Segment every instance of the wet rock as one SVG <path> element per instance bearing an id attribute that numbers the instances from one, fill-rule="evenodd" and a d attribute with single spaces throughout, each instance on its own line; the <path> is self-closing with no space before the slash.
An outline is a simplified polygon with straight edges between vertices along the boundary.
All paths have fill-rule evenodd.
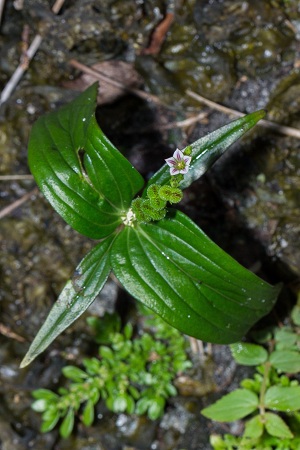
<path id="1" fill-rule="evenodd" d="M 169 48 L 164 57 L 164 65 L 168 71 L 172 73 L 177 84 L 177 88 L 183 93 L 188 89 L 199 92 L 203 95 L 215 100 L 220 100 L 228 95 L 232 85 L 235 81 L 233 69 L 233 60 L 229 53 L 225 53 L 221 51 L 216 47 L 206 44 L 206 45 L 198 41 L 193 43 L 187 52 L 178 51 L 175 44 L 174 48 Z M 179 34 L 183 31 L 177 30 Z"/>
<path id="2" fill-rule="evenodd" d="M 195 17 L 198 27 L 198 31 L 208 40 L 210 44 L 216 45 L 224 51 L 227 49 L 233 53 L 237 66 L 238 71 L 251 76 L 255 76 L 270 71 L 273 67 L 281 62 L 285 52 L 288 50 L 294 36 L 293 30 L 285 20 L 285 16 L 281 7 L 273 2 L 269 1 L 262 2 L 258 0 L 250 1 L 238 1 L 234 2 L 213 0 L 214 1 L 197 1 L 195 7 Z"/>
<path id="3" fill-rule="evenodd" d="M 165 429 L 163 430 L 168 430 L 172 429 L 177 431 L 181 434 L 185 433 L 190 420 L 194 415 L 187 410 L 186 407 L 178 402 L 175 408 L 165 414 L 162 419 L 160 423 L 160 428 Z"/>
<path id="4" fill-rule="evenodd" d="M 246 151 L 242 153 L 232 153 L 231 157 L 215 168 L 213 172 L 228 202 L 234 202 L 235 207 L 241 215 L 242 219 L 252 234 L 264 248 L 266 253 L 286 271 L 292 278 L 300 275 L 300 249 L 299 206 L 300 202 L 299 191 L 300 160 L 299 155 L 299 142 L 296 138 L 284 137 L 258 128 L 243 142 L 247 143 Z M 300 124 L 299 116 L 300 106 L 298 95 L 300 80 L 298 72 L 293 70 L 288 76 L 284 77 L 271 94 L 266 106 L 268 110 L 268 118 L 278 123 L 291 125 L 298 129 Z"/>
<path id="5" fill-rule="evenodd" d="M 239 208 L 246 220 L 248 225 L 265 247 L 268 254 L 276 260 L 284 264 L 289 271 L 300 277 L 300 219 L 299 206 L 300 202 L 299 191 L 300 185 L 299 181 L 300 169 L 299 146 L 293 139 L 282 139 L 278 141 L 277 146 L 268 153 L 264 169 L 253 178 L 247 192 L 243 192 L 239 203 Z"/>
<path id="6" fill-rule="evenodd" d="M 1 431 L 0 434 L 1 446 L 3 450 L 24 450 L 26 444 L 26 440 L 24 443 L 24 441 L 7 421 L 6 418 L 0 418 L 0 427 Z"/>
<path id="7" fill-rule="evenodd" d="M 290 280 L 300 275 L 299 268 L 300 243 L 299 238 L 299 173 L 300 163 L 298 155 L 299 151 L 299 145 L 294 139 L 280 138 L 273 147 L 272 142 L 260 139 L 256 141 L 256 148 L 251 147 L 251 151 L 239 156 L 235 155 L 231 156 L 235 159 L 234 169 L 230 159 L 223 164 L 220 173 L 215 170 L 214 175 L 222 189 L 222 196 L 229 205 L 234 208 L 233 215 L 239 214 L 239 218 L 251 233 L 252 238 L 256 239 L 256 243 L 253 248 L 261 246 L 264 250 L 257 253 L 257 260 L 252 261 L 253 267 L 258 263 L 257 269 L 259 269 L 264 259 L 263 252 L 272 258 L 280 270 L 283 277 L 289 273 L 288 279 Z M 275 281 L 277 277 L 271 277 L 270 281 Z"/>
<path id="8" fill-rule="evenodd" d="M 222 48 L 215 46 L 208 41 L 203 33 L 199 33 L 197 27 L 197 22 L 193 14 L 193 2 L 188 2 L 188 5 L 177 5 L 175 12 L 175 20 L 169 32 L 161 53 L 157 58 L 161 72 L 166 79 L 169 79 L 167 86 L 171 83 L 173 84 L 173 91 L 177 90 L 177 95 L 185 96 L 185 90 L 190 89 L 200 92 L 204 95 L 216 100 L 221 100 L 228 94 L 235 79 L 232 54 L 228 50 L 223 51 Z"/>
<path id="9" fill-rule="evenodd" d="M 140 450 L 148 450 L 152 443 L 155 438 L 156 430 L 156 422 L 152 421 L 142 416 L 130 417 L 122 414 L 117 417 L 116 424 L 118 428 L 118 434 L 121 439 L 125 442 L 128 447 L 136 448 Z"/>
<path id="10" fill-rule="evenodd" d="M 215 387 L 213 383 L 213 379 L 210 379 L 207 385 L 203 380 L 199 380 L 191 377 L 182 375 L 177 378 L 174 383 L 180 395 L 185 396 L 198 396 L 200 397 L 209 393 L 215 390 Z"/>

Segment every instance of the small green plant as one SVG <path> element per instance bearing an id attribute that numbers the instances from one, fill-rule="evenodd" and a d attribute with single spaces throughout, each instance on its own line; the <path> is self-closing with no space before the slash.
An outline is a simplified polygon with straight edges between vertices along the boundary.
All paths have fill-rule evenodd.
<path id="1" fill-rule="evenodd" d="M 100 319 L 92 317 L 87 320 L 92 328 L 97 331 L 96 342 L 104 341 L 108 344 L 99 346 L 99 357 L 85 358 L 82 363 L 82 368 L 71 365 L 66 366 L 62 369 L 63 375 L 71 381 L 68 386 L 59 389 L 57 394 L 47 389 L 38 389 L 33 392 L 34 402 L 31 407 L 42 415 L 41 432 L 47 432 L 53 429 L 60 420 L 60 435 L 65 438 L 69 436 L 73 430 L 75 417 L 78 416 L 84 425 L 89 426 L 93 423 L 95 406 L 100 400 L 105 401 L 107 408 L 112 411 L 118 413 L 123 412 L 140 415 L 147 414 L 150 419 L 154 420 L 162 416 L 167 398 L 177 394 L 173 381 L 177 374 L 183 372 L 192 365 L 186 353 L 187 342 L 180 333 L 157 317 L 149 320 L 151 327 L 155 329 L 155 335 L 149 332 L 145 332 L 139 337 L 133 337 L 133 328 L 130 323 L 126 324 L 122 332 L 116 331 L 116 327 L 107 336 L 107 329 L 104 335 L 98 331 L 103 329 L 103 324 Z"/>
<path id="2" fill-rule="evenodd" d="M 267 336 L 267 350 L 264 346 L 250 343 L 238 343 L 231 345 L 232 355 L 239 364 L 257 366 L 253 378 L 242 380 L 240 388 L 224 396 L 220 400 L 201 411 L 204 416 L 217 421 L 230 422 L 250 416 L 246 422 L 243 435 L 239 437 L 227 434 L 223 437 L 216 435 L 211 435 L 211 445 L 216 450 L 300 450 L 300 387 L 299 382 L 294 375 L 300 372 L 300 309 L 297 305 L 292 311 L 292 325 L 277 328 Z"/>
<path id="3" fill-rule="evenodd" d="M 201 176 L 226 150 L 229 146 L 248 131 L 265 115 L 265 111 L 257 111 L 233 122 L 192 143 L 182 150 L 176 149 L 174 153 L 146 184 L 142 177 L 104 135 L 98 125 L 94 114 L 98 88 L 95 83 L 76 99 L 56 112 L 50 113 L 38 119 L 32 129 L 29 144 L 29 165 L 37 183 L 49 202 L 70 226 L 87 237 L 100 240 L 79 264 L 72 279 L 68 281 L 21 363 L 21 367 L 25 367 L 86 310 L 102 289 L 111 271 L 131 295 L 160 316 L 168 323 L 184 333 L 209 342 L 227 344 L 240 340 L 255 322 L 271 310 L 277 298 L 281 286 L 271 286 L 243 267 L 211 241 L 195 223 L 179 210 L 169 207 L 182 199 L 184 189 Z"/>

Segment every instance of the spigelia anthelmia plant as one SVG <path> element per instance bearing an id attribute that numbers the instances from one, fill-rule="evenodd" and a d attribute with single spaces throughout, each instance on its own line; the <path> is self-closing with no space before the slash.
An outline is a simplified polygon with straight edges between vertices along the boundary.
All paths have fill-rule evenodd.
<path id="1" fill-rule="evenodd" d="M 99 241 L 76 268 L 74 277 L 68 281 L 33 342 L 21 365 L 26 366 L 87 309 L 102 289 L 111 271 L 131 295 L 148 307 L 181 332 L 205 341 L 227 344 L 239 341 L 252 325 L 271 310 L 277 298 L 280 287 L 270 285 L 243 267 L 210 240 L 191 219 L 174 207 L 182 199 L 182 191 L 201 176 L 226 150 L 229 146 L 255 125 L 264 115 L 264 111 L 258 111 L 230 123 L 174 153 L 146 185 L 141 175 L 105 136 L 97 124 L 94 112 L 96 107 L 97 84 L 94 84 L 71 103 L 38 119 L 32 129 L 29 144 L 29 167 L 39 187 L 54 208 L 70 226 L 83 235 Z"/>

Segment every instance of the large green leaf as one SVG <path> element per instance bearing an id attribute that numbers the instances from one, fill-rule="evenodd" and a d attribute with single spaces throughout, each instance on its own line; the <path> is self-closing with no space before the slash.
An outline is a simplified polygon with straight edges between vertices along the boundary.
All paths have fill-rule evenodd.
<path id="1" fill-rule="evenodd" d="M 108 277 L 111 268 L 109 258 L 109 254 L 110 248 L 116 235 L 112 235 L 101 242 L 90 251 L 77 267 L 72 279 L 68 281 L 41 328 L 36 336 L 22 362 L 20 367 L 25 367 L 38 355 L 49 346 L 52 341 L 78 318 L 90 305 L 101 290 Z"/>
<path id="2" fill-rule="evenodd" d="M 265 111 L 259 110 L 234 121 L 203 137 L 188 146 L 192 148 L 192 159 L 189 170 L 180 186 L 182 188 L 186 188 L 192 184 L 192 182 L 201 177 L 232 144 L 240 138 L 256 124 L 260 120 L 265 116 Z M 164 184 L 168 184 L 171 178 L 169 165 L 165 164 L 161 169 L 152 176 L 148 183 L 148 185 L 155 183 L 163 185 Z"/>
<path id="3" fill-rule="evenodd" d="M 204 409 L 201 412 L 204 416 L 213 420 L 224 422 L 228 422 L 237 420 L 242 418 L 252 413 L 258 408 L 259 400 L 257 395 L 251 391 L 247 389 L 238 389 L 224 396 L 215 403 Z"/>
<path id="4" fill-rule="evenodd" d="M 122 230 L 113 244 L 111 252 L 112 267 L 117 277 L 128 292 L 158 314 L 167 322 L 184 333 L 209 342 L 226 344 L 239 341 L 252 325 L 269 312 L 276 300 L 280 287 L 270 285 L 243 267 L 211 241 L 189 218 L 179 211 L 171 211 L 166 219 L 153 223 L 139 225 L 135 228 L 127 227 Z"/>
<path id="5" fill-rule="evenodd" d="M 97 84 L 94 84 L 72 102 L 57 111 L 43 116 L 37 120 L 32 129 L 29 144 L 29 166 L 39 187 L 56 211 L 77 231 L 91 238 L 97 239 L 107 236 L 121 223 L 120 217 L 128 208 L 134 195 L 143 187 L 143 179 L 124 156 L 119 152 L 105 136 L 97 124 L 94 113 L 96 106 Z"/>

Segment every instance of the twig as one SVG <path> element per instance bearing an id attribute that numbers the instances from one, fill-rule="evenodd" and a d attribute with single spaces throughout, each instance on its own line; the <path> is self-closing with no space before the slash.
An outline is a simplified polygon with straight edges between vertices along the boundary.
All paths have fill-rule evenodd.
<path id="1" fill-rule="evenodd" d="M 38 33 L 34 38 L 31 44 L 26 53 L 26 57 L 21 62 L 1 93 L 0 100 L 0 107 L 8 99 L 25 72 L 28 68 L 29 63 L 34 56 L 40 45 L 42 41 L 42 37 Z M 57 14 L 62 6 L 65 0 L 56 0 L 51 10 L 56 14 Z M 0 8 L 4 5 L 4 0 L 0 0 Z M 2 13 L 1 8 L 0 10 L 0 14 Z M 1 14 L 0 19 L 1 21 Z"/>
<path id="2" fill-rule="evenodd" d="M 56 0 L 56 1 L 53 6 L 52 8 L 52 12 L 55 14 L 58 14 L 65 1 L 66 0 Z"/>
<path id="3" fill-rule="evenodd" d="M 226 107 L 207 99 L 189 90 L 186 90 L 186 94 L 198 101 L 214 109 L 224 113 L 228 115 L 232 115 L 238 117 L 242 117 L 245 115 L 239 111 Z M 262 126 L 266 128 L 271 129 L 281 134 L 293 137 L 300 139 L 300 130 L 290 127 L 278 124 L 274 122 L 267 120 L 263 119 L 258 122 L 257 125 Z"/>
<path id="4" fill-rule="evenodd" d="M 203 341 L 190 336 L 188 336 L 192 353 L 194 354 L 198 354 L 201 360 L 203 361 L 206 357 L 206 356 L 211 357 L 212 355 L 212 345 L 211 343 L 207 343 L 205 349 L 204 346 Z"/>
<path id="5" fill-rule="evenodd" d="M 162 21 L 158 24 L 151 35 L 150 44 L 147 48 L 143 49 L 141 53 L 145 55 L 153 54 L 154 55 L 158 54 L 162 46 L 165 39 L 166 35 L 174 20 L 174 13 L 172 12 L 167 12 L 165 16 Z"/>
<path id="6" fill-rule="evenodd" d="M 0 175 L 0 181 L 8 181 L 25 180 L 32 180 L 33 178 L 33 176 L 29 174 L 24 174 L 22 175 Z"/>
<path id="7" fill-rule="evenodd" d="M 266 128 L 271 129 L 278 133 L 299 139 L 300 139 L 300 130 L 299 130 L 295 128 L 278 124 L 274 122 L 263 119 L 257 123 L 257 124 Z"/>
<path id="8" fill-rule="evenodd" d="M 134 133 L 138 133 L 140 134 L 147 133 L 152 131 L 153 133 L 153 129 L 161 131 L 166 130 L 178 128 L 187 128 L 196 123 L 205 119 L 209 116 L 209 112 L 203 112 L 199 114 L 198 115 L 187 118 L 186 120 L 170 122 L 165 124 L 156 123 L 153 128 L 153 124 L 142 126 L 144 127 L 138 126 L 138 130 L 134 130 Z M 127 130 L 126 134 L 132 134 L 132 130 Z M 1 177 L 0 180 L 1 182 Z"/>
<path id="9" fill-rule="evenodd" d="M 139 89 L 129 88 L 125 86 L 120 82 L 106 75 L 100 71 L 91 68 L 81 63 L 74 59 L 71 59 L 69 62 L 70 65 L 82 71 L 83 72 L 93 76 L 97 79 L 101 80 L 101 79 L 125 91 L 135 95 L 148 101 L 152 101 L 153 103 L 162 104 L 158 97 L 151 94 L 145 92 Z"/>
<path id="10" fill-rule="evenodd" d="M 200 359 L 203 360 L 204 358 L 204 350 L 203 341 L 197 339 L 193 337 L 189 336 L 188 338 L 189 340 L 192 353 L 195 354 L 199 355 Z"/>
<path id="11" fill-rule="evenodd" d="M 193 124 L 207 118 L 208 117 L 208 113 L 206 112 L 202 112 L 197 115 L 192 117 L 190 117 L 184 120 L 175 122 L 167 123 L 169 124 L 159 126 L 159 129 L 163 129 L 161 130 L 167 129 L 180 128 L 184 128 L 188 127 Z"/>
<path id="12" fill-rule="evenodd" d="M 27 70 L 29 61 L 32 59 L 41 44 L 42 38 L 40 35 L 36 35 L 31 44 L 27 52 L 26 62 L 21 62 L 1 93 L 0 100 L 0 106 L 8 99 L 25 72 Z"/>
<path id="13" fill-rule="evenodd" d="M 147 93 L 139 89 L 129 88 L 125 86 L 120 82 L 107 75 L 100 71 L 85 65 L 74 59 L 69 60 L 70 65 L 84 73 L 88 74 L 99 80 L 104 80 L 108 83 L 117 87 L 125 91 L 135 95 L 147 101 L 151 101 L 151 102 L 169 107 L 162 102 L 157 96 Z M 187 127 L 207 117 L 208 113 L 201 113 L 193 117 L 183 120 L 184 121 L 173 122 L 169 124 L 159 126 L 159 129 L 183 128 Z"/>
<path id="14" fill-rule="evenodd" d="M 0 323 L 0 334 L 1 334 L 5 336 L 13 339 L 19 342 L 25 342 L 25 339 L 21 336 L 17 334 L 12 331 L 6 326 L 4 324 Z"/>
<path id="15" fill-rule="evenodd" d="M 27 71 L 29 64 L 28 55 L 29 43 L 30 29 L 28 25 L 26 23 L 23 28 L 22 36 L 22 48 L 21 63 Z"/>
<path id="16" fill-rule="evenodd" d="M 8 206 L 4 208 L 0 211 L 0 219 L 1 219 L 9 214 L 14 210 L 30 199 L 30 197 L 38 193 L 38 189 L 36 188 L 34 188 L 34 189 L 27 193 L 19 199 L 14 202 Z"/>

